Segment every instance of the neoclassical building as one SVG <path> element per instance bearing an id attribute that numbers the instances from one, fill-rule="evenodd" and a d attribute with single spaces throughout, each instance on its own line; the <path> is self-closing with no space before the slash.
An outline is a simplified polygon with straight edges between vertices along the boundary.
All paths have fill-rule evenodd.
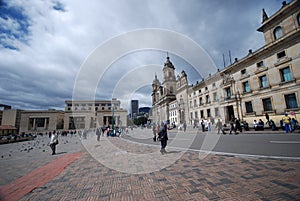
<path id="1" fill-rule="evenodd" d="M 174 68 L 168 57 L 163 69 L 164 73 L 164 80 L 161 84 L 155 76 L 152 86 L 152 101 L 153 109 L 152 113 L 154 121 L 169 120 L 176 123 L 185 122 L 188 124 L 196 123 L 203 119 L 210 120 L 221 119 L 227 123 L 232 117 L 247 121 L 251 124 L 254 119 L 265 119 L 266 112 L 277 124 L 286 111 L 296 118 L 300 116 L 299 100 L 300 90 L 300 0 L 294 0 L 288 4 L 283 2 L 281 9 L 269 17 L 263 8 L 262 26 L 256 30 L 263 34 L 265 39 L 265 45 L 256 51 L 249 50 L 248 55 L 241 59 L 235 59 L 234 63 L 210 76 L 199 81 L 194 85 L 187 84 L 187 76 L 184 71 L 175 80 Z"/>
<path id="2" fill-rule="evenodd" d="M 64 129 L 74 129 L 95 128 L 101 126 L 112 126 L 112 125 L 120 127 L 127 127 L 127 110 L 120 108 L 120 101 L 114 98 L 111 100 L 106 100 L 84 101 L 75 101 L 69 100 L 65 101 L 66 105 L 65 110 L 64 125 Z"/>

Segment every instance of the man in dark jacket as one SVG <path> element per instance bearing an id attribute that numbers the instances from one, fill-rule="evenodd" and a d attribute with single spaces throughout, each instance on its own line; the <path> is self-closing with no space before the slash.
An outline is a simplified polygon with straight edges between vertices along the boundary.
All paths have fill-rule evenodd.
<path id="1" fill-rule="evenodd" d="M 165 123 L 163 127 L 159 132 L 159 136 L 158 136 L 161 142 L 161 148 L 160 152 L 163 154 L 167 153 L 165 149 L 167 145 L 168 136 L 167 133 L 167 123 Z"/>

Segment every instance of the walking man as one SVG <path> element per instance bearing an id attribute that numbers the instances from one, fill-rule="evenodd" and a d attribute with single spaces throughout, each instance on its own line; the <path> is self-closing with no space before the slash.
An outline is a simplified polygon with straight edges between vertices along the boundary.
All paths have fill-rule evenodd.
<path id="1" fill-rule="evenodd" d="M 163 127 L 159 132 L 158 136 L 161 142 L 161 148 L 160 152 L 163 154 L 167 153 L 165 149 L 167 145 L 168 136 L 167 133 L 167 123 L 165 123 Z"/>

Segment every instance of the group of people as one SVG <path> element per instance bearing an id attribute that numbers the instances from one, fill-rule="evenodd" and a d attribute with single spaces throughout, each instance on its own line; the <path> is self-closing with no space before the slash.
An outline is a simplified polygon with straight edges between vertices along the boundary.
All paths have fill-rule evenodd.
<path id="1" fill-rule="evenodd" d="M 290 118 L 286 112 L 285 114 L 280 122 L 281 122 L 281 125 L 284 129 L 286 133 L 295 131 L 298 125 L 298 121 L 294 118 Z"/>
<path id="2" fill-rule="evenodd" d="M 289 113 L 285 113 L 281 120 L 280 121 L 280 126 L 286 133 L 295 131 L 297 129 L 298 123 L 298 122 L 294 117 L 292 118 L 287 114 Z M 278 130 L 278 129 L 275 122 L 269 117 L 268 113 L 266 113 L 265 116 L 267 121 L 266 122 L 272 130 L 273 131 Z M 261 120 L 263 119 L 259 119 L 259 121 L 254 120 L 253 125 L 255 130 L 264 130 L 265 126 L 265 123 Z"/>

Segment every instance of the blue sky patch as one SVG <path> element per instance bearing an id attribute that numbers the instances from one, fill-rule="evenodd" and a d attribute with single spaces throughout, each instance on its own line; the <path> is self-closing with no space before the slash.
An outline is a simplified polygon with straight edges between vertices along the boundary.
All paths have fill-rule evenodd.
<path id="1" fill-rule="evenodd" d="M 13 41 L 17 40 L 23 43 L 27 43 L 27 37 L 30 33 L 29 32 L 30 21 L 29 19 L 24 13 L 23 9 L 20 7 L 13 7 L 8 5 L 5 1 L 1 1 L 0 4 L 0 45 L 4 48 L 6 48 L 15 50 L 19 49 L 13 44 Z"/>

